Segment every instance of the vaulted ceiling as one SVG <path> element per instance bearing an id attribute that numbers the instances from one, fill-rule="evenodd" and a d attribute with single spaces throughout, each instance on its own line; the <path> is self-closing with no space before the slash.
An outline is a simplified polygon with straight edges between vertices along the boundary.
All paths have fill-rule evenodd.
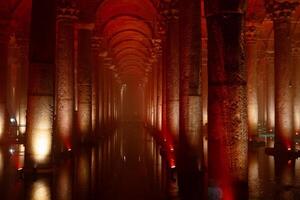
<path id="1" fill-rule="evenodd" d="M 80 10 L 79 20 L 83 22 L 95 23 L 95 33 L 102 38 L 102 44 L 105 51 L 105 59 L 113 70 L 117 72 L 120 78 L 124 80 L 133 78 L 142 81 L 154 65 L 158 57 L 160 41 L 160 22 L 163 18 L 160 14 L 159 7 L 160 1 L 170 2 L 172 0 L 74 0 Z M 24 35 L 28 35 L 29 31 L 30 20 L 31 0 L 0 0 L 0 25 L 9 20 L 11 27 L 17 34 Z M 265 11 L 263 0 L 248 0 L 246 20 L 249 22 L 255 22 L 258 26 L 257 32 L 260 42 L 260 49 L 264 51 L 272 50 L 273 46 L 272 36 L 273 38 L 272 23 Z M 293 16 L 292 30 L 294 34 L 299 35 L 299 29 L 300 8 L 298 8 Z M 202 28 L 205 31 L 205 22 Z M 73 0 L 61 0 L 66 2 Z M 207 37 L 204 33 L 202 37 Z"/>

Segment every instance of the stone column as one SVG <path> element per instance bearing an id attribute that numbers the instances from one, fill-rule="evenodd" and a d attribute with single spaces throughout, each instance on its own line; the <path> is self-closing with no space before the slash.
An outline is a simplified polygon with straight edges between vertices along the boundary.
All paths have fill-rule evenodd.
<path id="1" fill-rule="evenodd" d="M 177 141 L 179 132 L 179 26 L 178 5 L 178 1 L 174 0 L 163 4 L 164 6 L 162 15 L 163 14 L 167 20 L 166 47 L 166 106 L 166 114 L 167 112 L 166 119 L 167 131 L 171 134 L 174 140 Z"/>
<path id="2" fill-rule="evenodd" d="M 77 28 L 78 40 L 78 56 L 77 54 L 78 60 L 77 72 L 78 102 L 78 107 L 76 123 L 77 127 L 77 135 L 80 142 L 84 142 L 88 140 L 90 136 L 91 132 L 92 120 L 92 76 L 91 72 L 92 68 L 92 48 L 91 50 L 92 44 L 91 45 L 92 31 L 95 25 L 91 24 L 78 24 Z"/>
<path id="3" fill-rule="evenodd" d="M 19 102 L 19 119 L 18 123 L 19 127 L 19 132 L 23 137 L 26 131 L 26 120 L 27 100 L 28 81 L 28 77 L 29 57 L 29 46 L 28 39 L 20 38 L 19 39 L 18 43 L 20 47 L 20 70 L 19 75 L 20 73 L 19 88 L 20 99 Z"/>
<path id="4" fill-rule="evenodd" d="M 100 69 L 99 71 L 100 65 L 100 59 L 99 55 L 101 43 L 101 39 L 98 37 L 93 37 L 92 40 L 93 59 L 92 74 L 92 132 L 95 137 L 96 132 L 98 132 L 99 128 L 99 83 L 99 75 Z"/>
<path id="5" fill-rule="evenodd" d="M 293 81 L 294 85 L 293 92 L 293 101 L 294 105 L 293 109 L 294 121 L 294 133 L 298 135 L 300 134 L 300 66 L 300 43 L 299 36 L 300 38 L 300 33 L 294 35 L 294 37 L 295 39 L 293 43 L 292 55 L 293 57 Z"/>
<path id="6" fill-rule="evenodd" d="M 55 1 L 51 0 L 39 1 L 41 0 L 32 0 L 32 18 L 31 25 L 29 71 L 28 99 L 27 110 L 27 124 L 25 148 L 25 169 L 40 168 L 50 168 L 52 161 L 52 156 L 53 136 L 53 125 L 54 103 L 54 86 L 55 52 L 55 20 L 56 10 Z"/>
<path id="7" fill-rule="evenodd" d="M 1 81 L 0 90 L 0 142 L 3 142 L 4 137 L 7 132 L 8 128 L 8 115 L 6 105 L 6 93 L 7 85 L 6 87 L 7 79 L 6 72 L 8 64 L 8 32 L 9 22 L 7 21 L 0 21 L 0 83 Z"/>
<path id="8" fill-rule="evenodd" d="M 292 0 L 288 0 L 283 2 L 278 0 L 266 0 L 266 10 L 270 13 L 273 20 L 274 36 L 275 80 L 275 149 L 280 152 L 284 152 L 290 150 L 294 148 L 293 139 L 293 98 L 292 93 L 293 89 L 292 80 L 292 68 L 291 41 L 290 18 L 292 12 L 298 4 L 297 1 Z"/>
<path id="9" fill-rule="evenodd" d="M 157 88 L 157 92 L 158 90 L 157 97 L 157 110 L 158 108 L 157 117 L 158 123 L 157 127 L 161 132 L 162 128 L 162 95 L 163 97 L 162 90 L 162 77 L 163 67 L 162 56 L 158 59 L 157 68 L 157 83 L 158 81 Z"/>
<path id="10" fill-rule="evenodd" d="M 55 74 L 56 82 L 56 110 L 55 126 L 56 136 L 58 140 L 57 151 L 60 152 L 71 150 L 73 145 L 74 119 L 74 62 L 74 35 L 75 31 L 74 27 L 74 23 L 78 18 L 77 16 L 79 11 L 75 7 L 74 5 L 66 5 L 62 3 L 58 5 L 57 12 L 57 34 L 56 63 L 56 70 Z"/>
<path id="11" fill-rule="evenodd" d="M 264 89 L 262 96 L 266 97 L 265 104 L 266 104 L 263 108 L 267 107 L 266 108 L 267 116 L 267 121 L 266 125 L 267 127 L 267 131 L 270 133 L 274 132 L 275 120 L 275 108 L 274 103 L 275 105 L 274 93 L 275 93 L 274 89 L 275 85 L 274 78 L 274 52 L 272 51 L 268 51 L 265 55 L 265 66 L 263 70 L 261 71 L 264 71 L 264 75 L 261 81 L 264 83 L 260 86 Z"/>
<path id="12" fill-rule="evenodd" d="M 224 199 L 247 199 L 248 194 L 247 185 L 248 170 L 247 155 L 248 148 L 247 117 L 247 97 L 244 44 L 243 37 L 244 13 L 245 1 L 241 0 L 236 1 L 224 0 L 211 1 L 207 0 L 206 5 L 208 40 L 208 175 L 210 187 L 219 187 L 222 191 Z"/>
<path id="13" fill-rule="evenodd" d="M 16 127 L 19 120 L 18 117 L 18 105 L 19 101 L 18 88 L 18 81 L 21 75 L 17 73 L 20 71 L 20 64 L 19 60 L 20 56 L 20 47 L 17 42 L 17 39 L 15 33 L 11 33 L 9 37 L 8 50 L 8 66 L 6 74 L 7 78 L 7 90 L 6 88 L 7 94 L 6 93 L 7 101 L 7 108 L 11 126 L 10 124 L 9 134 L 12 136 L 16 136 L 17 131 Z M 16 121 L 12 121 L 13 118 Z"/>
<path id="14" fill-rule="evenodd" d="M 248 112 L 248 133 L 250 140 L 255 138 L 257 137 L 258 117 L 258 112 L 257 91 L 257 46 L 256 33 L 257 25 L 253 22 L 248 22 L 246 25 L 246 54 L 247 76 L 247 92 L 248 106 L 247 104 Z"/>
<path id="15" fill-rule="evenodd" d="M 179 16 L 180 38 L 180 110 L 180 121 L 178 157 L 178 168 L 179 182 L 183 192 L 185 192 L 189 195 L 189 199 L 198 199 L 200 194 L 196 194 L 195 191 L 199 191 L 196 187 L 199 187 L 200 173 L 204 168 L 203 148 L 202 125 L 202 113 L 201 90 L 201 19 L 201 8 L 200 1 L 188 0 L 186 1 L 180 1 L 179 4 L 180 11 Z"/>

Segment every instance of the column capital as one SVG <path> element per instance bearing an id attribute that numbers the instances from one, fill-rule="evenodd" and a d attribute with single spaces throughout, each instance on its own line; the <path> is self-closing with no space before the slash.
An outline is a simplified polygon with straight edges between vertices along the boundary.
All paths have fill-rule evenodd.
<path id="1" fill-rule="evenodd" d="M 295 9 L 299 4 L 299 0 L 265 0 L 265 4 L 266 10 L 270 15 L 274 22 L 275 21 L 285 21 L 290 20 L 290 18 L 292 14 Z"/>
<path id="2" fill-rule="evenodd" d="M 257 30 L 258 26 L 257 23 L 253 22 L 247 22 L 245 28 L 245 34 L 246 42 L 249 43 L 255 43 L 257 40 Z"/>
<path id="3" fill-rule="evenodd" d="M 292 43 L 292 56 L 295 57 L 300 57 L 300 40 L 294 40 Z"/>
<path id="4" fill-rule="evenodd" d="M 58 2 L 57 11 L 57 19 L 60 20 L 67 19 L 72 20 L 76 20 L 78 19 L 79 11 L 76 6 L 75 2 L 74 1 L 66 0 L 61 0 Z"/>
<path id="5" fill-rule="evenodd" d="M 103 44 L 103 38 L 96 36 L 94 36 L 90 39 L 92 40 L 91 43 L 92 50 L 95 51 L 100 52 L 102 44 Z"/>
<path id="6" fill-rule="evenodd" d="M 267 61 L 272 62 L 274 62 L 274 51 L 265 51 L 265 54 L 264 54 Z"/>
<path id="7" fill-rule="evenodd" d="M 19 47 L 19 42 L 18 44 L 17 38 L 15 33 L 11 33 L 10 35 L 9 33 L 9 40 L 8 41 L 9 47 L 16 47 L 14 48 Z"/>
<path id="8" fill-rule="evenodd" d="M 169 21 L 174 20 L 178 20 L 179 18 L 178 0 L 164 0 L 160 2 L 159 7 L 160 14 L 164 17 L 165 17 L 165 19 Z"/>

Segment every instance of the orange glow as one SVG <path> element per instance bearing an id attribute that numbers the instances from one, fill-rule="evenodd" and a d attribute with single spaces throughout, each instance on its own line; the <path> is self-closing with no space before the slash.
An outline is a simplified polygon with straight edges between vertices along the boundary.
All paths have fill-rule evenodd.
<path id="1" fill-rule="evenodd" d="M 2 149 L 0 149 L 0 178 L 2 178 L 4 165 L 3 154 Z"/>
<path id="2" fill-rule="evenodd" d="M 48 183 L 44 180 L 39 180 L 35 182 L 34 182 L 32 186 L 32 190 L 31 193 L 32 195 L 30 199 L 37 200 L 50 200 L 51 198 L 50 187 Z"/>
<path id="3" fill-rule="evenodd" d="M 4 112 L 5 113 L 3 109 L 2 110 L 0 106 L 0 139 L 2 139 L 4 132 L 5 123 L 5 119 L 4 114 L 5 116 Z"/>
<path id="4" fill-rule="evenodd" d="M 34 158 L 35 158 L 37 162 L 42 162 L 50 155 L 51 147 L 51 134 L 49 134 L 48 130 L 39 130 L 34 133 L 33 140 L 33 146 Z"/>

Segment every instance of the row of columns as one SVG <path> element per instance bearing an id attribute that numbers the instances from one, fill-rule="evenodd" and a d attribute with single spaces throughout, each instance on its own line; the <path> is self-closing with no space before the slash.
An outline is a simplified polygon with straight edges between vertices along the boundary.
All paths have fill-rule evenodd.
<path id="1" fill-rule="evenodd" d="M 1 53 L 0 62 L 1 78 L 0 111 L 0 141 L 6 143 L 10 132 L 9 127 L 13 124 L 19 128 L 18 133 L 25 134 L 25 168 L 29 170 L 36 169 L 48 169 L 58 154 L 64 152 L 73 150 L 80 143 L 89 142 L 96 137 L 102 137 L 104 132 L 113 127 L 119 116 L 120 94 L 120 84 L 117 80 L 114 72 L 106 67 L 104 60 L 100 55 L 100 50 L 102 46 L 101 39 L 94 36 L 94 25 L 90 23 L 78 23 L 78 11 L 73 4 L 63 1 L 57 4 L 50 0 L 42 3 L 34 0 L 32 6 L 31 34 L 29 40 L 19 39 L 19 35 L 13 34 L 8 22 L 0 21 L 0 49 Z M 27 64 L 29 61 L 29 69 Z"/>

